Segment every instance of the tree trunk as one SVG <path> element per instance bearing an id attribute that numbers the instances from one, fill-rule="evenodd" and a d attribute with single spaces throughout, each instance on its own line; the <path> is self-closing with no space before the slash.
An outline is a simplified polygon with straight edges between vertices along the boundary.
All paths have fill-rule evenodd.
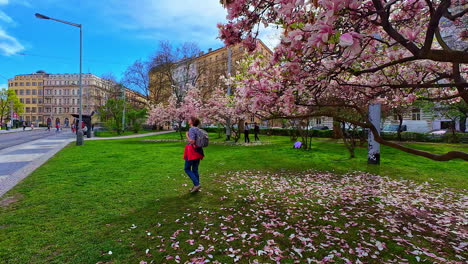
<path id="1" fill-rule="evenodd" d="M 340 123 L 336 121 L 333 121 L 333 137 L 334 139 L 338 139 L 342 138 L 341 127 L 340 128 Z"/>
<path id="2" fill-rule="evenodd" d="M 178 127 L 181 140 L 185 139 L 183 137 L 182 131 L 182 126 L 181 128 L 182 124 L 182 123 L 180 120 L 178 123 Z"/>

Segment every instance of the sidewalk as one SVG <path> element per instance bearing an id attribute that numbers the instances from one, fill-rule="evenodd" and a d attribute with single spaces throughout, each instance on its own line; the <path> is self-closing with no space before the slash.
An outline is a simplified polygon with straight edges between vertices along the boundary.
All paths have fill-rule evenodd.
<path id="1" fill-rule="evenodd" d="M 14 133 L 23 132 L 23 128 L 21 126 L 20 128 L 16 128 L 7 130 L 3 128 L 0 130 L 0 134 Z M 45 130 L 48 128 L 44 127 L 35 127 L 34 130 Z M 30 127 L 26 127 L 25 131 L 31 131 L 32 129 Z"/>
<path id="2" fill-rule="evenodd" d="M 63 148 L 76 139 L 75 134 L 67 130 L 56 135 L 52 135 L 48 137 L 29 142 L 12 147 L 4 149 L 0 151 L 0 197 L 29 175 Z M 87 141 L 94 140 L 108 140 L 141 137 L 169 133 L 174 131 L 161 131 L 163 132 L 158 132 L 125 136 L 120 137 L 98 138 L 85 139 L 84 145 Z"/>

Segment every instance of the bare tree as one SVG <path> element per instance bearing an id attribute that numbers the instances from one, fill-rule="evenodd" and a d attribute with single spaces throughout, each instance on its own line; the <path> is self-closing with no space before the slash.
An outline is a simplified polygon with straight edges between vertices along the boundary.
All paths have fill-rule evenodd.
<path id="1" fill-rule="evenodd" d="M 186 91 L 189 85 L 196 85 L 196 81 L 199 75 L 199 71 L 195 68 L 195 60 L 200 51 L 197 44 L 192 42 L 185 42 L 176 48 L 168 41 L 161 41 L 153 55 L 149 57 L 147 61 L 139 60 L 135 61 L 132 65 L 128 67 L 124 74 L 122 83 L 127 87 L 142 94 L 146 99 L 149 105 L 167 101 L 169 97 L 173 94 L 177 97 L 178 102 L 182 102 Z"/>
<path id="2" fill-rule="evenodd" d="M 131 65 L 127 69 L 124 73 L 124 75 L 122 79 L 122 83 L 127 87 L 142 94 L 146 99 L 147 103 L 156 103 L 158 98 L 156 94 L 150 88 L 150 78 L 149 74 L 151 70 L 151 63 L 140 59 L 138 59 Z"/>

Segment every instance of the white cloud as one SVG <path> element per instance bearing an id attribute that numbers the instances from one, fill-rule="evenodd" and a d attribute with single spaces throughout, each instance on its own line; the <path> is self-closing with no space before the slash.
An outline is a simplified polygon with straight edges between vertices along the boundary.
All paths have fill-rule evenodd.
<path id="1" fill-rule="evenodd" d="M 14 23 L 13 19 L 5 13 L 4 12 L 0 10 L 0 21 L 3 21 L 7 23 L 11 23 L 10 24 Z"/>
<path id="2" fill-rule="evenodd" d="M 24 46 L 15 38 L 11 36 L 1 28 L 0 29 L 0 52 L 7 56 L 13 55 L 23 50 L 24 50 Z"/>
<path id="3" fill-rule="evenodd" d="M 203 42 L 210 40 L 214 43 L 217 36 L 218 36 L 217 23 L 225 21 L 226 12 L 217 0 L 202 1 L 196 0 L 162 0 L 158 1 L 148 0 L 140 0 L 136 5 L 134 1 L 120 0 L 109 0 L 98 3 L 99 9 L 104 12 L 104 17 L 111 19 L 111 23 L 124 31 L 138 32 L 136 35 L 143 38 L 158 39 L 173 39 L 186 41 Z M 199 39 L 202 35 L 204 39 Z M 217 43 L 220 43 L 218 39 Z"/>
<path id="4" fill-rule="evenodd" d="M 279 28 L 278 29 L 275 25 L 271 25 L 267 28 L 261 27 L 259 32 L 259 36 L 258 37 L 273 51 L 275 47 L 279 45 L 281 40 L 281 36 L 283 33 L 283 29 Z"/>
<path id="5" fill-rule="evenodd" d="M 161 40 L 165 40 L 169 39 L 183 42 L 188 41 L 196 42 L 207 45 L 219 45 L 223 42 L 217 38 L 219 34 L 217 24 L 227 22 L 226 18 L 227 12 L 217 0 L 161 0 L 157 1 L 151 0 L 139 0 L 137 5 L 134 1 L 122 0 L 108 0 L 97 3 L 99 9 L 104 13 L 103 17 L 107 17 L 111 20 L 111 24 L 117 26 L 125 35 L 130 30 L 132 35 L 140 39 Z M 272 49 L 278 45 L 280 41 L 281 30 L 271 27 L 265 29 L 261 29 L 259 37 Z"/>

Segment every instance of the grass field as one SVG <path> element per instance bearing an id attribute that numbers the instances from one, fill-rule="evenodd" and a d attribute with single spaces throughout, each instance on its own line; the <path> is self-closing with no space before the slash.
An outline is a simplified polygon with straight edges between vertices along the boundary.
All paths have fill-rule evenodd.
<path id="1" fill-rule="evenodd" d="M 125 131 L 119 135 L 117 132 L 113 131 L 95 131 L 94 134 L 95 137 L 108 137 L 125 136 L 132 135 L 149 133 L 154 132 L 158 132 L 155 130 L 141 130 L 136 133 L 132 131 Z"/>
<path id="2" fill-rule="evenodd" d="M 456 224 L 452 223 L 450 229 L 430 233 L 423 223 L 440 220 L 441 211 L 457 223 L 467 220 L 460 217 L 466 195 L 468 172 L 465 161 L 435 162 L 384 147 L 381 152 L 382 166 L 367 166 L 365 149 L 356 150 L 357 158 L 350 160 L 344 146 L 327 139 L 315 139 L 312 151 L 294 150 L 287 137 L 261 137 L 268 144 L 251 146 L 233 145 L 213 142 L 206 150 L 206 157 L 200 168 L 203 189 L 199 194 L 189 194 L 190 182 L 183 170 L 182 152 L 184 143 L 170 140 L 179 138 L 177 133 L 141 138 L 86 142 L 83 147 L 68 146 L 5 196 L 0 207 L 0 263 L 139 263 L 143 261 L 157 263 L 203 263 L 207 258 L 213 263 L 232 263 L 235 259 L 242 263 L 276 263 L 271 256 L 280 257 L 280 263 L 292 263 L 297 258 L 306 263 L 333 256 L 338 263 L 344 263 L 346 258 L 354 263 L 358 258 L 365 263 L 382 263 L 382 259 L 414 263 L 433 263 L 438 258 L 461 261 L 468 256 L 457 251 L 458 244 L 464 237 L 458 233 Z M 414 147 L 439 153 L 455 149 L 467 151 L 466 145 L 431 144 L 411 144 Z M 388 179 L 360 173 L 354 171 L 362 171 L 389 177 Z M 423 217 L 415 207 L 427 208 Z M 396 220 L 385 211 L 403 217 Z M 352 194 L 345 199 L 339 193 Z M 407 242 L 394 242 L 396 237 Z M 404 228 L 413 232 L 410 237 Z M 446 249 L 438 247 L 446 244 Z"/>

